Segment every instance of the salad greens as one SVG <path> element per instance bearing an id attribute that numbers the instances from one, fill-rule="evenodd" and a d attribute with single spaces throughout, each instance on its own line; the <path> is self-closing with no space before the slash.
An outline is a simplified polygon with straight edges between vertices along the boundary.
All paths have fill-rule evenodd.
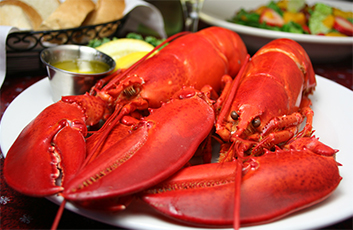
<path id="1" fill-rule="evenodd" d="M 315 34 L 323 33 L 324 34 L 328 33 L 330 30 L 330 28 L 324 24 L 324 20 L 330 15 L 332 14 L 332 8 L 326 5 L 321 3 L 317 3 L 314 10 L 312 11 L 311 16 L 309 20 L 309 28 L 312 33 Z"/>
<path id="2" fill-rule="evenodd" d="M 282 10 L 275 2 L 271 1 L 267 6 L 267 7 L 272 9 L 278 13 L 279 15 L 283 16 L 283 12 Z"/>
<path id="3" fill-rule="evenodd" d="M 265 29 L 277 31 L 289 32 L 294 33 L 307 33 L 298 23 L 291 21 L 283 25 L 283 27 L 268 25 L 268 24 L 264 22 L 260 22 L 260 18 L 261 14 L 257 11 L 247 11 L 243 9 L 242 9 L 238 12 L 230 19 L 227 21 L 234 23 L 253 27 Z M 284 11 L 273 1 L 272 1 L 265 7 L 272 9 L 276 12 L 283 17 L 283 15 Z"/>
<path id="4" fill-rule="evenodd" d="M 154 46 L 155 47 L 162 43 L 165 40 L 163 39 L 159 39 L 155 37 L 151 36 L 146 36 L 145 39 L 142 35 L 135 33 L 130 33 L 126 35 L 126 38 L 128 38 L 142 40 Z M 119 38 L 113 37 L 115 38 L 109 39 L 110 38 L 96 39 L 90 40 L 88 44 L 89 47 L 95 48 L 103 44 L 113 40 L 117 40 Z"/>
<path id="5" fill-rule="evenodd" d="M 305 2 L 305 0 L 281 0 L 277 2 L 271 1 L 266 5 L 261 6 L 253 10 L 240 9 L 232 18 L 228 19 L 229 22 L 264 29 L 294 33 L 305 34 L 311 34 L 333 36 L 352 36 L 353 28 L 353 12 L 346 12 L 330 6 L 324 3 L 317 3 L 312 6 L 308 6 Z"/>

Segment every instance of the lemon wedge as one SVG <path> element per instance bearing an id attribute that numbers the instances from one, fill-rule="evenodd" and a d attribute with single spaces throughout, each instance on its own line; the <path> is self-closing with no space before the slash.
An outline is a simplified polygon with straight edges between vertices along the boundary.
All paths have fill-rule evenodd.
<path id="1" fill-rule="evenodd" d="M 125 38 L 114 40 L 103 44 L 103 45 L 96 47 L 96 49 L 110 56 L 115 60 L 116 64 L 116 69 L 127 68 L 144 56 L 149 52 L 154 49 L 154 46 L 144 41 L 135 39 Z"/>
<path id="2" fill-rule="evenodd" d="M 146 51 L 137 51 L 139 52 L 134 52 L 126 55 L 118 59 L 118 61 L 116 61 L 116 69 L 121 69 L 128 68 L 143 57 L 149 53 Z"/>

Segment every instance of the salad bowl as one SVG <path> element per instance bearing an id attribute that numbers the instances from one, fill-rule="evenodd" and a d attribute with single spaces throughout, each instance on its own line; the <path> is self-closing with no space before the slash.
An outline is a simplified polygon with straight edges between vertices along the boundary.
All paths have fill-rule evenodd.
<path id="1" fill-rule="evenodd" d="M 254 10 L 263 5 L 267 5 L 271 0 L 239 0 L 235 1 L 223 0 L 206 0 L 200 14 L 200 19 L 211 25 L 224 27 L 232 30 L 238 33 L 245 43 L 250 54 L 255 53 L 260 48 L 272 40 L 279 38 L 288 38 L 296 41 L 302 45 L 310 57 L 313 62 L 336 62 L 352 56 L 353 50 L 353 37 L 338 37 L 304 34 L 300 34 L 262 29 L 233 23 L 229 21 L 235 14 L 237 12 L 242 9 L 247 10 Z M 353 3 L 346 1 L 330 1 L 322 0 L 321 3 L 344 10 L 353 10 Z M 306 3 L 311 6 L 318 2 L 317 0 L 306 0 Z"/>

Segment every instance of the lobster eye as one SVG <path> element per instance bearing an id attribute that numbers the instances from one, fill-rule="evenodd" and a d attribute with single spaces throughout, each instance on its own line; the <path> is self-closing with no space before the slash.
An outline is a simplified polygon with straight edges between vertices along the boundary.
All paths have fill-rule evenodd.
<path id="1" fill-rule="evenodd" d="M 259 127 L 261 123 L 261 121 L 259 117 L 257 117 L 252 120 L 252 125 L 255 127 Z"/>
<path id="2" fill-rule="evenodd" d="M 232 111 L 230 115 L 233 120 L 238 120 L 239 116 L 237 112 L 236 111 Z"/>

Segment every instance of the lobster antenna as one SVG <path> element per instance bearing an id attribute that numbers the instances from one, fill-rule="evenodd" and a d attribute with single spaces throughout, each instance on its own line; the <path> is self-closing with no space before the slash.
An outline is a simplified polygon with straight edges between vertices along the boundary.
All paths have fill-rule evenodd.
<path id="1" fill-rule="evenodd" d="M 236 230 L 238 230 L 240 227 L 240 199 L 241 201 L 240 193 L 242 177 L 242 163 L 240 157 L 237 157 L 237 159 L 235 159 L 237 163 L 237 165 L 235 173 L 235 183 L 234 202 L 234 214 L 233 228 Z"/>
<path id="2" fill-rule="evenodd" d="M 66 204 L 66 200 L 64 199 L 61 204 L 58 211 L 57 211 L 54 221 L 52 225 L 51 230 L 56 230 L 60 221 L 62 215 Z"/>
<path id="3" fill-rule="evenodd" d="M 237 153 L 238 157 L 234 160 L 237 162 L 237 166 L 235 172 L 235 179 L 234 202 L 234 207 L 233 228 L 236 230 L 240 229 L 240 191 L 242 176 L 242 165 L 241 158 L 244 156 L 240 157 Z M 231 106 L 233 99 L 234 98 L 242 77 L 245 71 L 248 62 L 250 58 L 251 57 L 248 53 L 241 68 L 233 82 L 228 96 L 223 105 L 221 111 L 217 120 L 216 123 L 217 126 L 220 125 L 225 118 Z M 234 150 L 235 146 L 235 142 L 234 141 L 229 149 Z"/>
<path id="4" fill-rule="evenodd" d="M 232 84 L 230 93 L 229 94 L 222 107 L 221 111 L 217 120 L 216 123 L 217 126 L 221 125 L 222 121 L 224 120 L 229 109 L 231 107 L 232 101 L 234 97 L 240 83 L 241 78 L 245 70 L 245 68 L 249 60 L 250 56 L 248 53 L 241 68 L 234 80 Z"/>
<path id="5" fill-rule="evenodd" d="M 236 144 L 236 142 L 232 142 L 231 149 L 235 152 L 237 156 L 234 160 L 237 163 L 235 173 L 235 179 L 234 186 L 235 184 L 234 191 L 234 204 L 233 229 L 238 230 L 240 227 L 240 213 L 241 193 L 242 173 L 244 155 L 244 151 L 243 149 L 239 150 L 239 145 Z"/>

